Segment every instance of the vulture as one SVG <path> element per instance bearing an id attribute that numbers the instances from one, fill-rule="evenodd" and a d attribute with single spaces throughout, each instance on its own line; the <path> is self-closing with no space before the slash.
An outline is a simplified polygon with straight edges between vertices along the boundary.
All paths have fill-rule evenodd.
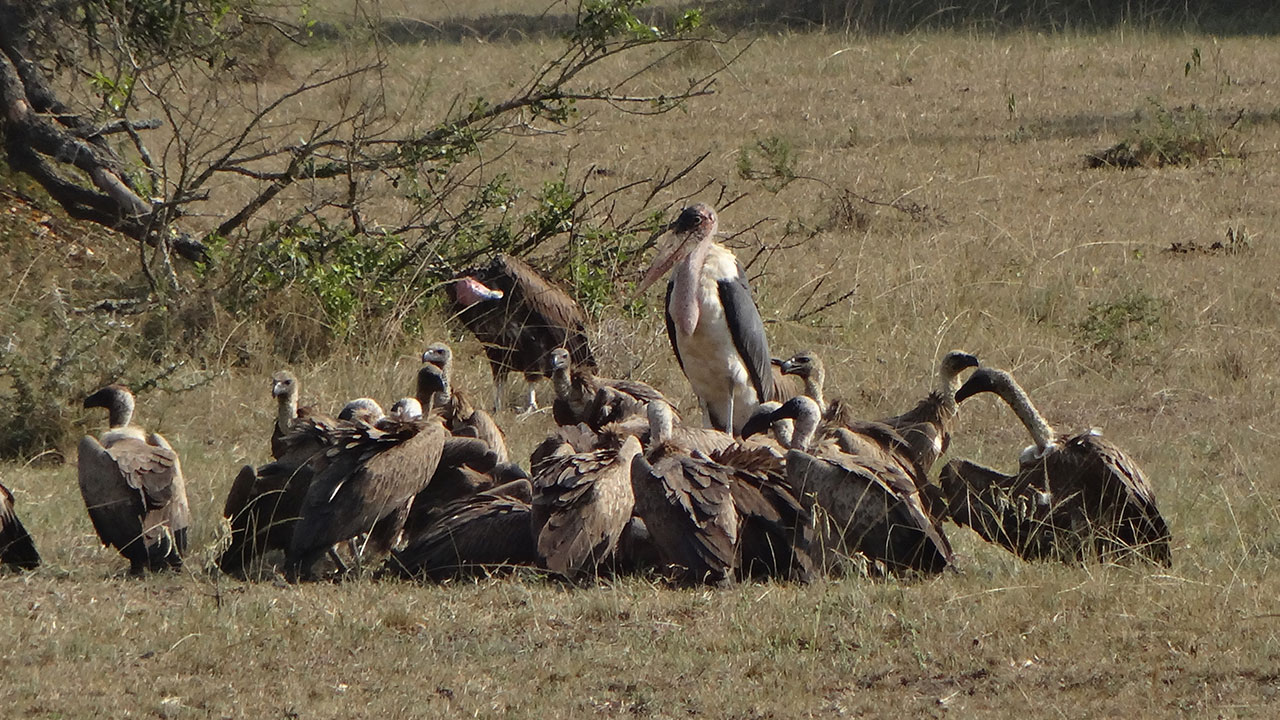
<path id="1" fill-rule="evenodd" d="M 290 433 L 295 420 L 308 418 L 318 413 L 310 406 L 299 407 L 298 402 L 300 389 L 297 377 L 291 372 L 283 370 L 271 375 L 271 393 L 277 403 L 277 412 L 271 437 L 271 454 L 274 459 L 279 459 L 291 449 L 285 446 L 283 438 Z"/>
<path id="2" fill-rule="evenodd" d="M 474 406 L 468 397 L 454 388 L 452 382 L 452 352 L 448 345 L 441 343 L 434 343 L 421 355 L 425 366 L 419 371 L 416 395 L 423 408 L 440 413 L 448 430 L 453 434 L 475 437 L 484 441 L 498 456 L 498 462 L 506 463 L 510 460 L 505 436 L 490 414 L 480 408 Z"/>
<path id="3" fill-rule="evenodd" d="M 646 454 L 636 454 L 631 463 L 630 479 L 634 496 L 634 513 L 642 520 L 666 568 L 681 583 L 723 584 L 732 576 L 738 539 L 739 519 L 731 486 L 733 475 L 732 469 L 713 461 L 701 452 L 688 450 L 671 441 L 669 421 L 664 432 L 657 408 L 666 404 L 652 403 L 650 414 L 651 426 L 650 448 Z"/>
<path id="4" fill-rule="evenodd" d="M 528 479 L 518 479 L 511 482 L 460 497 L 438 508 L 439 518 L 424 531 L 409 538 L 406 547 L 393 553 L 387 564 L 387 573 L 405 578 L 420 578 L 438 582 L 449 578 L 486 573 L 514 565 L 531 565 L 538 559 L 530 522 L 532 491 Z"/>
<path id="5" fill-rule="evenodd" d="M 533 497 L 530 519 L 540 565 L 570 581 L 596 571 L 611 558 L 632 515 L 634 498 L 630 476 L 632 460 L 641 452 L 640 441 L 632 435 L 614 446 L 579 453 L 570 443 L 544 442 L 537 453 L 533 475 Z"/>
<path id="6" fill-rule="evenodd" d="M 927 471 L 945 451 L 949 443 L 950 431 L 958 410 L 954 395 L 960 385 L 959 377 L 964 370 L 979 366 L 976 356 L 960 351 L 950 351 L 939 363 L 935 386 L 929 395 L 907 413 L 877 421 L 896 430 L 907 443 L 912 459 Z M 827 425 L 853 428 L 858 422 L 847 404 L 838 400 L 828 404 L 825 395 L 825 371 L 821 360 L 811 351 L 803 351 L 780 363 L 783 374 L 801 377 L 804 383 L 804 394 L 816 401 Z"/>
<path id="7" fill-rule="evenodd" d="M 527 409 L 537 409 L 533 382 L 548 374 L 549 355 L 557 346 L 568 349 L 576 367 L 595 367 L 595 362 L 586 334 L 586 316 L 581 307 L 564 291 L 542 277 L 522 260 L 500 253 L 487 267 L 472 268 L 459 273 L 446 289 L 455 314 L 483 345 L 489 361 L 495 385 L 494 412 L 501 410 L 506 378 L 512 372 L 523 373 L 528 384 Z"/>
<path id="8" fill-rule="evenodd" d="M 271 551 L 287 551 L 314 473 L 309 461 L 332 445 L 339 426 L 370 425 L 384 420 L 381 407 L 370 398 L 359 398 L 346 403 L 335 420 L 312 410 L 289 422 L 287 433 L 273 438 L 275 460 L 256 469 L 249 465 L 243 466 L 234 480 L 224 504 L 223 517 L 228 520 L 231 532 L 228 543 L 216 561 L 222 572 L 243 577 L 251 562 Z M 273 396 L 278 386 L 278 373 L 273 378 Z"/>
<path id="9" fill-rule="evenodd" d="M 958 406 L 955 395 L 960 386 L 959 377 L 964 370 L 978 367 L 979 363 L 977 356 L 961 351 L 952 351 L 947 353 L 939 363 L 934 389 L 912 409 L 900 415 L 879 421 L 895 429 L 906 440 L 912 459 L 927 472 L 949 447 L 951 430 L 958 413 Z"/>
<path id="10" fill-rule="evenodd" d="M 1119 560 L 1138 555 L 1163 566 L 1171 566 L 1170 532 L 1157 507 L 1153 489 L 1135 461 L 1094 429 L 1068 436 L 1057 433 L 1038 412 L 1028 396 L 1008 372 L 982 367 L 955 393 L 958 402 L 981 392 L 994 392 L 1013 409 L 1035 442 L 1021 453 L 1018 472 L 1010 476 L 962 459 L 949 462 L 940 476 L 950 516 L 958 524 L 970 527 L 983 537 L 1028 560 L 1048 559 L 1075 562 L 1091 559 Z"/>
<path id="11" fill-rule="evenodd" d="M 940 573 L 952 560 L 952 550 L 919 487 L 923 482 L 923 472 L 910 456 L 907 443 L 898 433 L 884 423 L 866 422 L 849 427 L 837 426 L 816 435 L 821 413 L 816 401 L 804 394 L 786 402 L 775 412 L 753 418 L 746 435 L 783 417 L 794 419 L 794 432 L 789 441 L 785 463 L 788 482 L 819 523 L 818 542 L 826 557 L 823 565 L 832 566 L 838 557 L 862 555 L 875 567 L 894 572 Z"/>
<path id="12" fill-rule="evenodd" d="M 77 461 L 79 484 L 93 525 L 104 546 L 114 546 L 130 563 L 130 574 L 139 575 L 148 570 L 182 567 L 182 554 L 186 551 L 190 515 L 179 458 L 167 441 L 157 433 L 148 434 L 131 423 L 135 399 L 127 387 L 113 383 L 84 399 L 84 408 L 105 407 L 109 414 L 109 429 L 98 439 L 88 435 L 80 441 Z"/>
<path id="13" fill-rule="evenodd" d="M 583 421 L 596 430 L 608 424 L 636 416 L 643 416 L 648 403 L 660 400 L 665 402 L 665 397 L 650 385 L 639 381 L 602 378 L 595 375 L 590 368 L 573 367 L 571 353 L 566 348 L 555 348 L 550 355 L 550 376 L 556 397 L 552 407 L 553 420 L 559 425 L 574 425 Z M 601 395 L 599 391 L 605 388 L 611 391 Z"/>
<path id="14" fill-rule="evenodd" d="M 715 242 L 718 221 L 715 211 L 703 202 L 684 208 L 671 227 L 673 242 L 657 256 L 636 290 L 642 292 L 674 267 L 667 288 L 665 307 L 666 328 L 676 359 L 698 397 L 708 426 L 737 435 L 762 402 L 778 399 L 764 327 L 743 269 L 732 252 Z"/>
<path id="15" fill-rule="evenodd" d="M 8 488 L 0 483 L 0 565 L 21 569 L 33 569 L 39 566 L 40 559 L 31 537 L 20 521 L 15 512 L 13 495 Z"/>
<path id="16" fill-rule="evenodd" d="M 815 559 L 816 550 L 814 517 L 801 501 L 787 479 L 783 459 L 768 448 L 736 445 L 711 454 L 711 459 L 732 470 L 731 492 L 739 518 L 739 537 L 734 563 L 738 580 L 775 578 L 807 583 L 815 580 L 820 569 Z"/>
<path id="17" fill-rule="evenodd" d="M 406 520 L 412 499 L 422 490 L 435 472 L 447 435 L 438 417 L 407 422 L 386 430 L 364 425 L 336 429 L 334 445 L 312 460 L 314 475 L 307 491 L 286 557 L 286 576 L 292 580 L 312 578 L 313 565 L 336 544 L 367 533 L 366 545 L 373 554 L 389 552 Z"/>

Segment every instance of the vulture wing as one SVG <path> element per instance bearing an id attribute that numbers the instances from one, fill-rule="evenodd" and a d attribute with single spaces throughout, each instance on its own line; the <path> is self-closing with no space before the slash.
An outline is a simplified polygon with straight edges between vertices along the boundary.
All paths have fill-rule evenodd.
<path id="1" fill-rule="evenodd" d="M 128 476 L 112 455 L 93 437 L 85 436 L 80 443 L 77 466 L 80 489 L 93 525 L 103 545 L 115 547 L 128 556 L 126 549 L 140 544 L 142 533 L 142 518 L 147 509 L 143 494 L 137 485 L 131 483 Z M 145 549 L 142 554 L 145 561 Z"/>
<path id="2" fill-rule="evenodd" d="M 40 560 L 32 539 L 16 515 L 13 494 L 4 486 L 0 484 L 0 564 L 25 569 L 32 569 L 39 566 Z"/>

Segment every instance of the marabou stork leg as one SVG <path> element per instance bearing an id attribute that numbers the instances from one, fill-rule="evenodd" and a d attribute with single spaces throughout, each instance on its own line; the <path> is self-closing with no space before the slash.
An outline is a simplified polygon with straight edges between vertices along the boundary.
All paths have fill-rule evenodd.
<path id="1" fill-rule="evenodd" d="M 732 390 L 730 390 L 727 405 L 727 411 L 725 417 L 726 427 L 720 429 L 736 437 L 736 430 L 734 427 L 734 399 Z"/>

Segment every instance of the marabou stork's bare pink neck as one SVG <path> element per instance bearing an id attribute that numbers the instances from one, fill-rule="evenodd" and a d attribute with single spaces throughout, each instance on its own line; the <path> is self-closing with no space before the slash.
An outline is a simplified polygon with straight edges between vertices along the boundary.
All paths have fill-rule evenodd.
<path id="1" fill-rule="evenodd" d="M 690 253 L 676 268 L 672 276 L 673 288 L 669 311 L 677 329 L 683 335 L 688 336 L 693 334 L 697 327 L 700 317 L 700 303 L 698 295 L 701 289 L 701 276 L 709 253 L 714 244 L 716 226 L 713 222 Z"/>

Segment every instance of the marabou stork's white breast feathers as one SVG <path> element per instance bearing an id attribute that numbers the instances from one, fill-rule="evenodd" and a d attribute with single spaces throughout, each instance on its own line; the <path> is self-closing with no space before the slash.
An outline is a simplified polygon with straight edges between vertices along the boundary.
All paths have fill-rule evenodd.
<path id="1" fill-rule="evenodd" d="M 697 312 L 693 333 L 685 333 L 680 322 L 671 322 L 672 341 L 685 374 L 708 412 L 710 425 L 723 429 L 738 429 L 746 422 L 762 400 L 762 379 L 769 376 L 769 356 L 762 321 L 751 297 L 742 268 L 729 250 L 714 244 L 709 251 L 697 280 L 696 298 Z M 732 418 L 723 417 L 724 410 L 732 406 Z M 673 275 L 673 283 L 681 282 L 680 272 Z"/>

